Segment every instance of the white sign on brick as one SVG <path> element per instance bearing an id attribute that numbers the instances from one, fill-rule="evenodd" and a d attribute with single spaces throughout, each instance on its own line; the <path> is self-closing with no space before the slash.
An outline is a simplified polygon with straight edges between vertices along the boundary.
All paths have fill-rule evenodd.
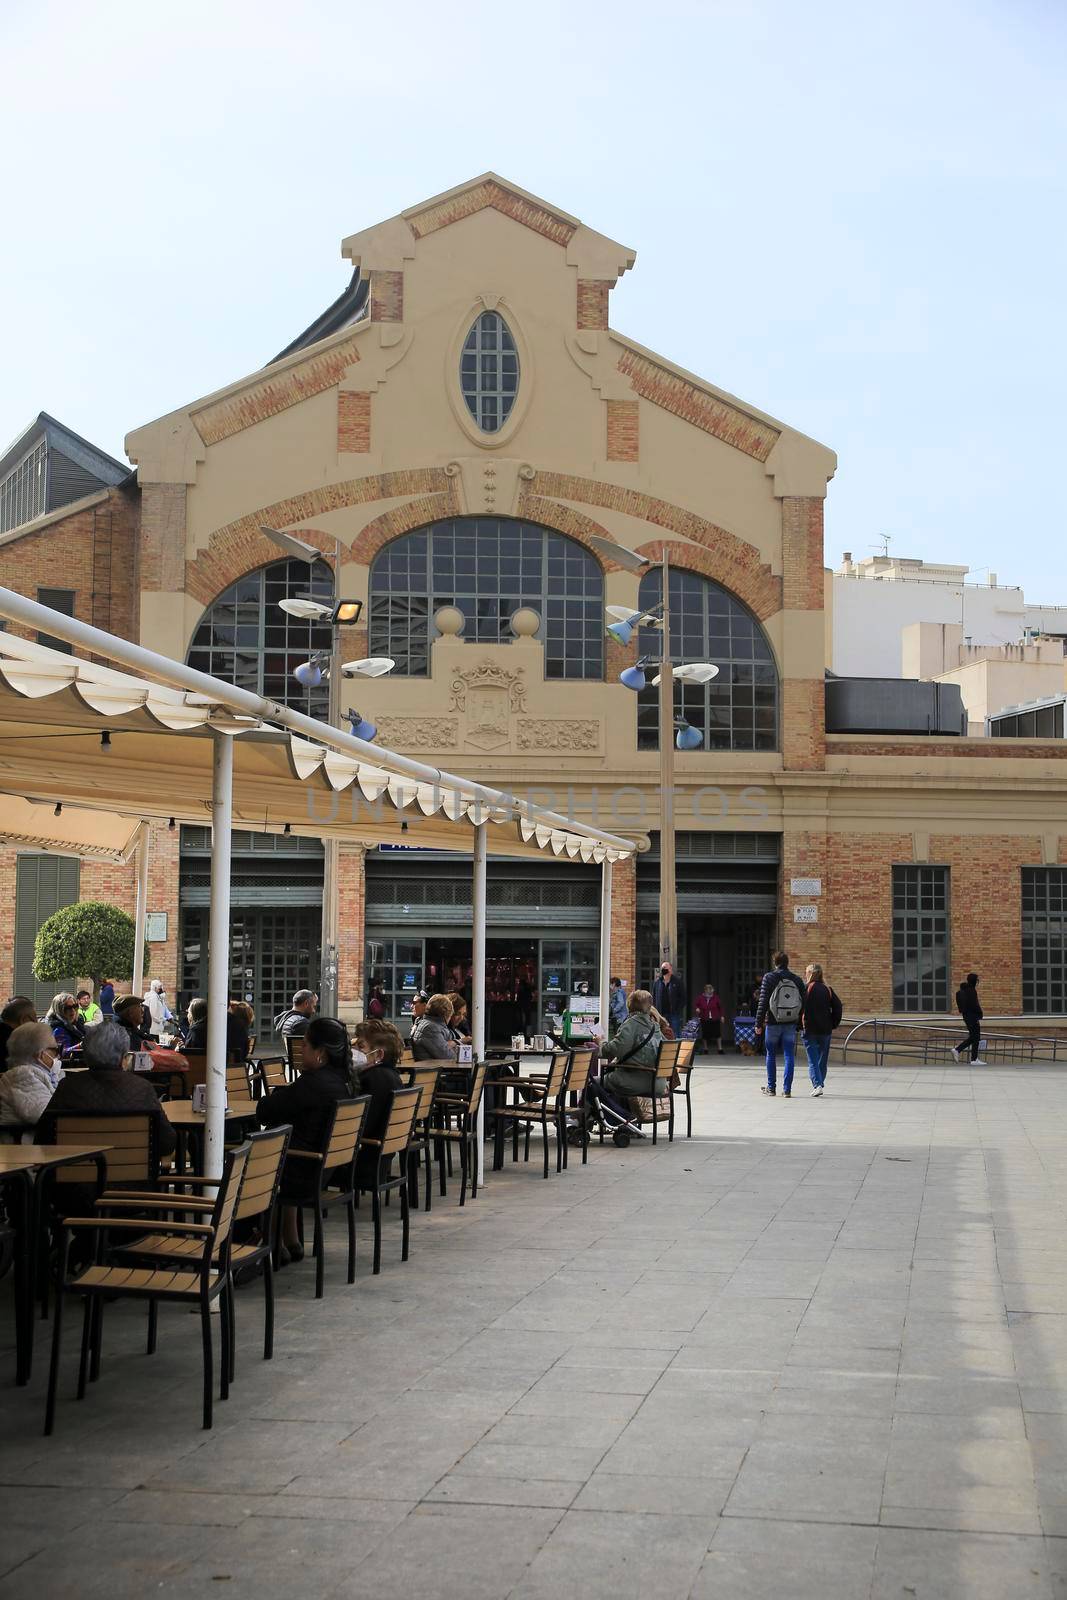
<path id="1" fill-rule="evenodd" d="M 818 906 L 799 905 L 794 907 L 794 923 L 818 923 Z"/>
<path id="2" fill-rule="evenodd" d="M 790 880 L 790 895 L 795 896 L 822 896 L 822 878 L 810 877 L 795 877 Z"/>

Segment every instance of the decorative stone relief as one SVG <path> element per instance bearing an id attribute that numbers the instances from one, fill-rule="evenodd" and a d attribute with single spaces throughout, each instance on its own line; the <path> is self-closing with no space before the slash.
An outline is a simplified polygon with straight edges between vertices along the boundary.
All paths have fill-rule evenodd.
<path id="1" fill-rule="evenodd" d="M 453 676 L 449 710 L 465 713 L 464 741 L 481 750 L 497 749 L 509 743 L 511 714 L 526 712 L 526 686 L 522 667 L 513 671 L 484 659 L 479 665 Z"/>
<path id="2" fill-rule="evenodd" d="M 379 737 L 384 746 L 401 750 L 419 750 L 432 751 L 456 748 L 458 741 L 458 721 L 452 718 L 412 717 L 383 717 L 378 720 Z"/>
<path id="3" fill-rule="evenodd" d="M 599 750 L 600 738 L 600 722 L 595 719 L 528 719 L 519 724 L 517 744 L 520 750 L 557 750 L 595 752 Z"/>

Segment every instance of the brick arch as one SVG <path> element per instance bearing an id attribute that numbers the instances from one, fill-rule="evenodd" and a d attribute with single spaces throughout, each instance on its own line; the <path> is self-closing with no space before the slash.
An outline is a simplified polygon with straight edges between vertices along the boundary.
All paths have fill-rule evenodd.
<path id="1" fill-rule="evenodd" d="M 657 564 L 662 562 L 664 551 L 672 568 L 696 574 L 712 581 L 747 608 L 761 624 L 764 620 L 742 593 L 724 579 L 722 567 L 709 552 L 697 546 L 662 540 L 654 540 L 637 547 L 637 552 Z M 765 642 L 781 679 L 782 664 L 772 641 L 767 635 L 766 630 L 761 628 Z"/>
<path id="2" fill-rule="evenodd" d="M 411 470 L 373 474 L 331 485 L 325 485 L 258 508 L 212 532 L 207 547 L 186 563 L 186 592 L 207 604 L 245 573 L 277 558 L 277 547 L 258 531 L 261 523 L 284 529 L 297 529 L 300 538 L 319 547 L 332 563 L 334 552 L 334 535 L 298 525 L 327 513 L 380 500 L 418 496 L 452 505 L 455 513 L 453 484 L 443 468 L 419 468 Z"/>
<path id="3" fill-rule="evenodd" d="M 525 506 L 532 499 L 544 509 L 546 498 L 581 502 L 635 518 L 674 533 L 689 543 L 669 545 L 673 559 L 709 577 L 731 591 L 763 621 L 782 608 L 782 580 L 773 574 L 755 546 L 693 512 L 646 494 L 600 480 L 540 471 L 520 497 L 519 515 L 526 515 Z M 662 539 L 639 546 L 640 554 L 662 553 Z M 591 523 L 591 527 L 603 535 L 604 530 Z M 544 521 L 546 513 L 543 509 L 537 519 Z"/>

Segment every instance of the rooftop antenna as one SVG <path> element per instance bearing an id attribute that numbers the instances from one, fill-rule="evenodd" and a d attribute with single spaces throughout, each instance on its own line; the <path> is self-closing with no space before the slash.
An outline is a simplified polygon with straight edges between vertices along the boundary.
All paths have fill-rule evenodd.
<path id="1" fill-rule="evenodd" d="M 881 545 L 881 554 L 884 559 L 888 560 L 889 552 L 889 546 L 892 540 L 892 536 L 886 533 L 882 533 L 875 536 Z M 867 548 L 878 549 L 879 544 L 871 544 Z"/>

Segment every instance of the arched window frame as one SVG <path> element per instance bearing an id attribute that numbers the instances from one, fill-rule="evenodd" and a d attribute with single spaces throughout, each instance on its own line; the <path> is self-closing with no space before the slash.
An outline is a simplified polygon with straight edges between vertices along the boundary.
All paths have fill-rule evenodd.
<path id="1" fill-rule="evenodd" d="M 464 343 L 460 365 L 460 388 L 472 418 L 483 434 L 497 434 L 507 423 L 518 397 L 521 369 L 517 346 L 509 325 L 499 309 L 481 311 L 472 324 Z"/>
<path id="2" fill-rule="evenodd" d="M 544 644 L 546 679 L 595 681 L 604 677 L 603 572 L 595 557 L 574 539 L 541 525 L 514 518 L 473 516 L 441 520 L 397 537 L 376 554 L 369 573 L 369 651 L 396 659 L 395 676 L 428 677 L 435 612 L 444 605 L 456 605 L 467 618 L 463 636 L 468 642 L 487 644 L 510 641 L 509 618 L 521 606 L 533 607 L 542 618 L 538 636 Z M 479 535 L 490 537 L 479 549 Z"/>
<path id="3" fill-rule="evenodd" d="M 313 689 L 302 688 L 292 676 L 294 668 L 316 651 L 330 651 L 333 631 L 329 622 L 309 622 L 281 611 L 278 600 L 304 594 L 331 604 L 334 597 L 334 575 L 324 559 L 310 564 L 285 557 L 243 575 L 223 591 L 204 611 L 187 649 L 186 664 L 323 720 L 328 717 L 328 685 L 324 683 Z"/>
<path id="4" fill-rule="evenodd" d="M 671 566 L 670 571 L 670 650 L 673 663 L 708 661 L 720 667 L 718 676 L 705 685 L 674 681 L 674 713 L 704 733 L 704 750 L 766 752 L 779 749 L 780 681 L 774 652 L 758 618 L 730 591 L 701 574 Z M 638 695 L 638 749 L 658 749 L 658 690 L 650 685 Z M 662 571 L 657 565 L 642 576 L 637 603 L 646 610 L 659 602 L 662 592 Z M 658 659 L 662 649 L 661 631 L 643 627 L 639 633 L 639 652 Z"/>
<path id="5" fill-rule="evenodd" d="M 504 296 L 484 291 L 469 302 L 456 324 L 445 356 L 444 385 L 453 414 L 464 435 L 481 450 L 494 451 L 512 442 L 525 417 L 535 390 L 535 359 L 533 349 L 525 334 L 522 319 Z M 469 408 L 462 389 L 461 366 L 465 343 L 478 317 L 486 311 L 498 313 L 507 324 L 518 355 L 519 379 L 516 397 L 508 417 L 496 432 L 486 432 L 479 427 Z"/>

